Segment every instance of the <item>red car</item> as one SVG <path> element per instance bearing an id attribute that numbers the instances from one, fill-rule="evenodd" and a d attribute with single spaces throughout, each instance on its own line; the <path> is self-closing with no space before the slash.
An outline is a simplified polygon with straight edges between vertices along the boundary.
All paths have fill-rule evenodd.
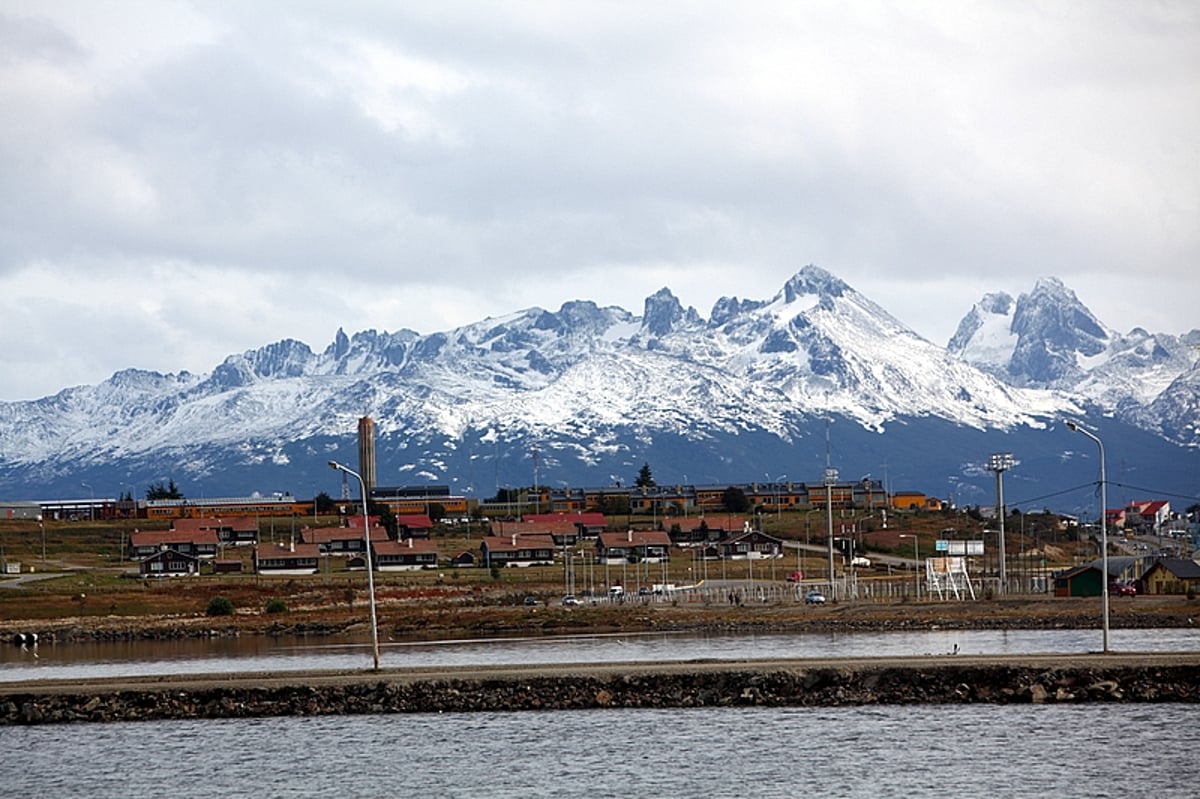
<path id="1" fill-rule="evenodd" d="M 1109 595 L 1124 596 L 1137 596 L 1137 590 L 1133 583 L 1119 582 L 1114 582 L 1109 583 L 1108 589 Z"/>

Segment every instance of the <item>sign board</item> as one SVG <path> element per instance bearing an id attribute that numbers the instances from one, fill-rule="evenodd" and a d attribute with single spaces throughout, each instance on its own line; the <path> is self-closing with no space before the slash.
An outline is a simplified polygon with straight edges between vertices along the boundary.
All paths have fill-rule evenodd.
<path id="1" fill-rule="evenodd" d="M 942 552 L 952 555 L 984 555 L 984 542 L 981 540 L 971 540 L 967 541 L 939 539 L 935 541 L 935 551 Z"/>

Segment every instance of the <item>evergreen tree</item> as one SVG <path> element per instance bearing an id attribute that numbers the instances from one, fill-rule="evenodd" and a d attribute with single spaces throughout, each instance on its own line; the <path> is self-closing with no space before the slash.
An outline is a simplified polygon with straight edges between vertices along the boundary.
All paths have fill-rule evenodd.
<path id="1" fill-rule="evenodd" d="M 646 461 L 641 468 L 635 483 L 636 486 L 641 488 L 654 487 L 656 484 L 654 480 L 650 466 Z"/>
<path id="2" fill-rule="evenodd" d="M 152 485 L 147 489 L 146 496 L 146 500 L 179 500 L 185 498 L 172 479 L 170 479 L 168 484 L 164 485 L 161 481 Z"/>
<path id="3" fill-rule="evenodd" d="M 750 503 L 743 490 L 736 486 L 728 486 L 723 493 L 723 504 L 727 511 L 734 513 L 743 513 L 750 509 Z"/>

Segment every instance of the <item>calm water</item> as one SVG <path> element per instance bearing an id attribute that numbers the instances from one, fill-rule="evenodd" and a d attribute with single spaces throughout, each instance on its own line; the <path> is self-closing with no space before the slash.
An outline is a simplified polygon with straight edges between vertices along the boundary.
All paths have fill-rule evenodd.
<path id="1" fill-rule="evenodd" d="M 1194 799 L 1200 790 L 1196 707 L 1183 705 L 1089 706 L 940 706 L 798 709 L 603 710 L 536 713 L 409 715 L 136 723 L 0 728 L 0 764 L 4 796 L 106 799 L 174 796 L 237 797 L 468 797 L 507 798 L 636 797 L 1086 797 Z"/>
<path id="2" fill-rule="evenodd" d="M 1082 653 L 1101 649 L 1101 633 L 1094 630 L 1012 630 L 1008 631 L 942 631 L 765 635 L 712 635 L 678 634 L 561 636 L 425 642 L 383 642 L 381 660 L 383 667 L 417 667 L 543 664 L 586 662 L 725 660 L 752 658 L 896 656 L 948 653 L 957 647 L 960 654 Z M 61 679 L 239 671 L 274 671 L 363 668 L 371 664 L 367 639 L 274 639 L 258 636 L 230 639 L 40 645 L 35 653 L 10 645 L 0 646 L 0 682 L 34 679 Z M 1117 652 L 1200 651 L 1200 628 L 1110 631 L 1110 648 Z"/>

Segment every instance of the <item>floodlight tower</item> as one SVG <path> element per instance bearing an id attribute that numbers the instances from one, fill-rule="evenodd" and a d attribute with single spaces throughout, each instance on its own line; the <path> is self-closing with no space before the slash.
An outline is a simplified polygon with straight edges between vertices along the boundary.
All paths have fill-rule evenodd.
<path id="1" fill-rule="evenodd" d="M 997 516 L 999 524 L 998 543 L 999 571 L 999 593 L 1002 595 L 1006 593 L 1006 564 L 1005 541 L 1005 509 L 1003 495 L 1003 483 L 1002 478 L 1003 472 L 1012 468 L 1015 463 L 1012 453 L 994 453 L 990 456 L 986 469 L 996 472 L 997 488 Z"/>
<path id="2" fill-rule="evenodd" d="M 826 495 L 828 567 L 830 586 L 830 590 L 836 597 L 833 539 L 832 492 L 834 486 L 838 481 L 838 470 L 832 467 L 826 467 L 823 479 Z"/>

